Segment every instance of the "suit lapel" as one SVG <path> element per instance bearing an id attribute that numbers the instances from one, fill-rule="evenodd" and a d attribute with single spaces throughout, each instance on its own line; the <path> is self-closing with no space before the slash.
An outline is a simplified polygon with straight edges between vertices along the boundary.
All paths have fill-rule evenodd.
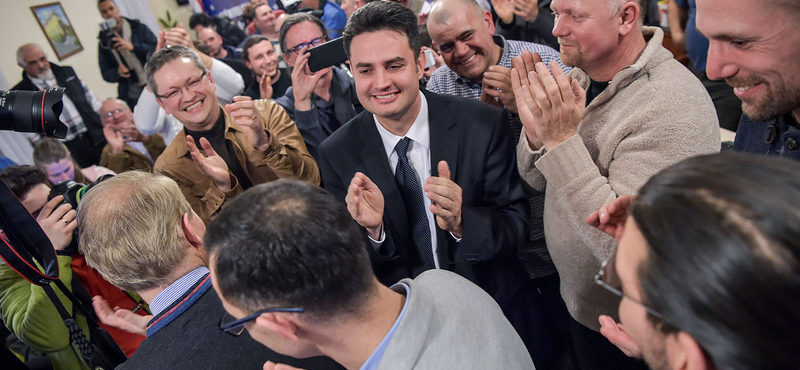
<path id="1" fill-rule="evenodd" d="M 398 237 L 403 245 L 410 245 L 410 232 L 404 203 L 386 154 L 381 137 L 375 126 L 373 115 L 366 112 L 352 123 L 358 123 L 358 128 L 360 144 L 359 153 L 366 170 L 366 174 L 380 189 L 384 198 L 384 220 L 389 228 L 394 228 Z"/>
<path id="2" fill-rule="evenodd" d="M 451 174 L 451 180 L 456 181 L 458 173 L 458 140 L 460 136 L 459 127 L 445 102 L 436 94 L 423 90 L 428 103 L 430 136 L 431 166 L 432 176 L 438 176 L 438 163 L 443 160 L 448 163 Z M 439 228 L 437 223 L 436 229 L 437 233 L 437 253 L 441 268 L 450 269 L 449 265 L 451 261 L 449 243 L 452 239 L 447 232 Z"/>

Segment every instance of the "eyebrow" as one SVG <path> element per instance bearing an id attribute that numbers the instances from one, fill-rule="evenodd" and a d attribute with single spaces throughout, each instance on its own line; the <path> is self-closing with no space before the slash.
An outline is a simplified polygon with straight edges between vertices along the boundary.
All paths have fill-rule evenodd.
<path id="1" fill-rule="evenodd" d="M 394 58 L 393 58 L 383 62 L 382 65 L 387 65 L 400 62 L 404 62 L 407 60 L 404 58 L 399 56 Z M 374 65 L 371 63 L 361 62 L 357 64 L 356 63 L 356 68 L 360 68 L 371 67 Z"/>

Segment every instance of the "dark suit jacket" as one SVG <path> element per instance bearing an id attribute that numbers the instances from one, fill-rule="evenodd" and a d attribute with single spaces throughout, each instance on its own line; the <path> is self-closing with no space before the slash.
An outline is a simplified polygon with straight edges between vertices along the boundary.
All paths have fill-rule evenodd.
<path id="1" fill-rule="evenodd" d="M 443 159 L 449 164 L 452 179 L 462 188 L 462 216 L 464 225 L 462 239 L 459 244 L 448 232 L 436 227 L 440 267 L 458 273 L 480 286 L 497 300 L 501 307 L 506 307 L 513 298 L 526 276 L 516 256 L 517 248 L 528 236 L 528 203 L 521 186 L 515 160 L 515 147 L 512 143 L 507 113 L 483 103 L 459 97 L 435 94 L 423 90 L 429 106 L 431 158 L 432 175 L 437 176 L 437 163 Z M 378 252 L 369 246 L 375 274 L 383 284 L 390 285 L 403 278 L 412 277 L 411 269 L 416 252 L 411 239 L 411 233 L 403 201 L 371 113 L 364 111 L 331 135 L 320 147 L 319 165 L 325 188 L 343 201 L 349 184 L 355 172 L 363 172 L 379 187 L 385 199 L 384 224 L 386 240 Z"/>

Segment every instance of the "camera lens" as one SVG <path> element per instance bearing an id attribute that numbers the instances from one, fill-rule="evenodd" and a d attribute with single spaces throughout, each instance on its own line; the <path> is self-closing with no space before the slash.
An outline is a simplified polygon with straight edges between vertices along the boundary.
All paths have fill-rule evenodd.
<path id="1" fill-rule="evenodd" d="M 11 130 L 19 132 L 35 132 L 51 137 L 64 138 L 67 133 L 67 126 L 58 120 L 63 108 L 62 97 L 65 89 L 59 87 L 41 91 L 28 91 L 18 90 L 6 91 L 0 90 L 0 130 Z"/>

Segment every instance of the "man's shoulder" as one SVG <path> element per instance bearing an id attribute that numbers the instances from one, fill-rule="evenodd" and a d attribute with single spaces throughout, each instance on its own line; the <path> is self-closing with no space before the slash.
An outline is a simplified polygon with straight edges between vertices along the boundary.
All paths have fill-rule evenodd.
<path id="1" fill-rule="evenodd" d="M 454 118 L 458 119 L 458 123 L 472 126 L 488 124 L 493 125 L 497 122 L 488 122 L 484 120 L 486 118 L 499 116 L 501 109 L 474 99 L 467 98 L 460 96 L 426 91 L 426 98 L 428 102 L 429 112 L 434 112 L 445 108 Z"/>
<path id="2" fill-rule="evenodd" d="M 370 130 L 369 126 L 370 122 L 374 122 L 373 114 L 365 110 L 358 114 L 335 131 L 326 139 L 320 145 L 319 149 L 320 153 L 328 153 L 333 154 L 337 151 L 355 149 L 354 142 L 362 135 L 364 130 Z"/>
<path id="3" fill-rule="evenodd" d="M 445 87 L 445 85 L 449 84 L 456 85 L 456 80 L 459 76 L 452 70 L 446 65 L 442 65 L 442 66 L 436 69 L 433 73 L 429 79 L 428 86 L 436 87 L 440 89 Z"/>
<path id="4" fill-rule="evenodd" d="M 156 159 L 154 166 L 154 170 L 157 172 L 167 172 L 171 173 L 176 172 L 185 172 L 184 167 L 187 167 L 187 161 L 191 161 L 184 156 L 188 150 L 185 141 L 185 135 L 182 134 L 183 130 L 181 131 Z M 195 166 L 190 165 L 192 169 Z"/>

